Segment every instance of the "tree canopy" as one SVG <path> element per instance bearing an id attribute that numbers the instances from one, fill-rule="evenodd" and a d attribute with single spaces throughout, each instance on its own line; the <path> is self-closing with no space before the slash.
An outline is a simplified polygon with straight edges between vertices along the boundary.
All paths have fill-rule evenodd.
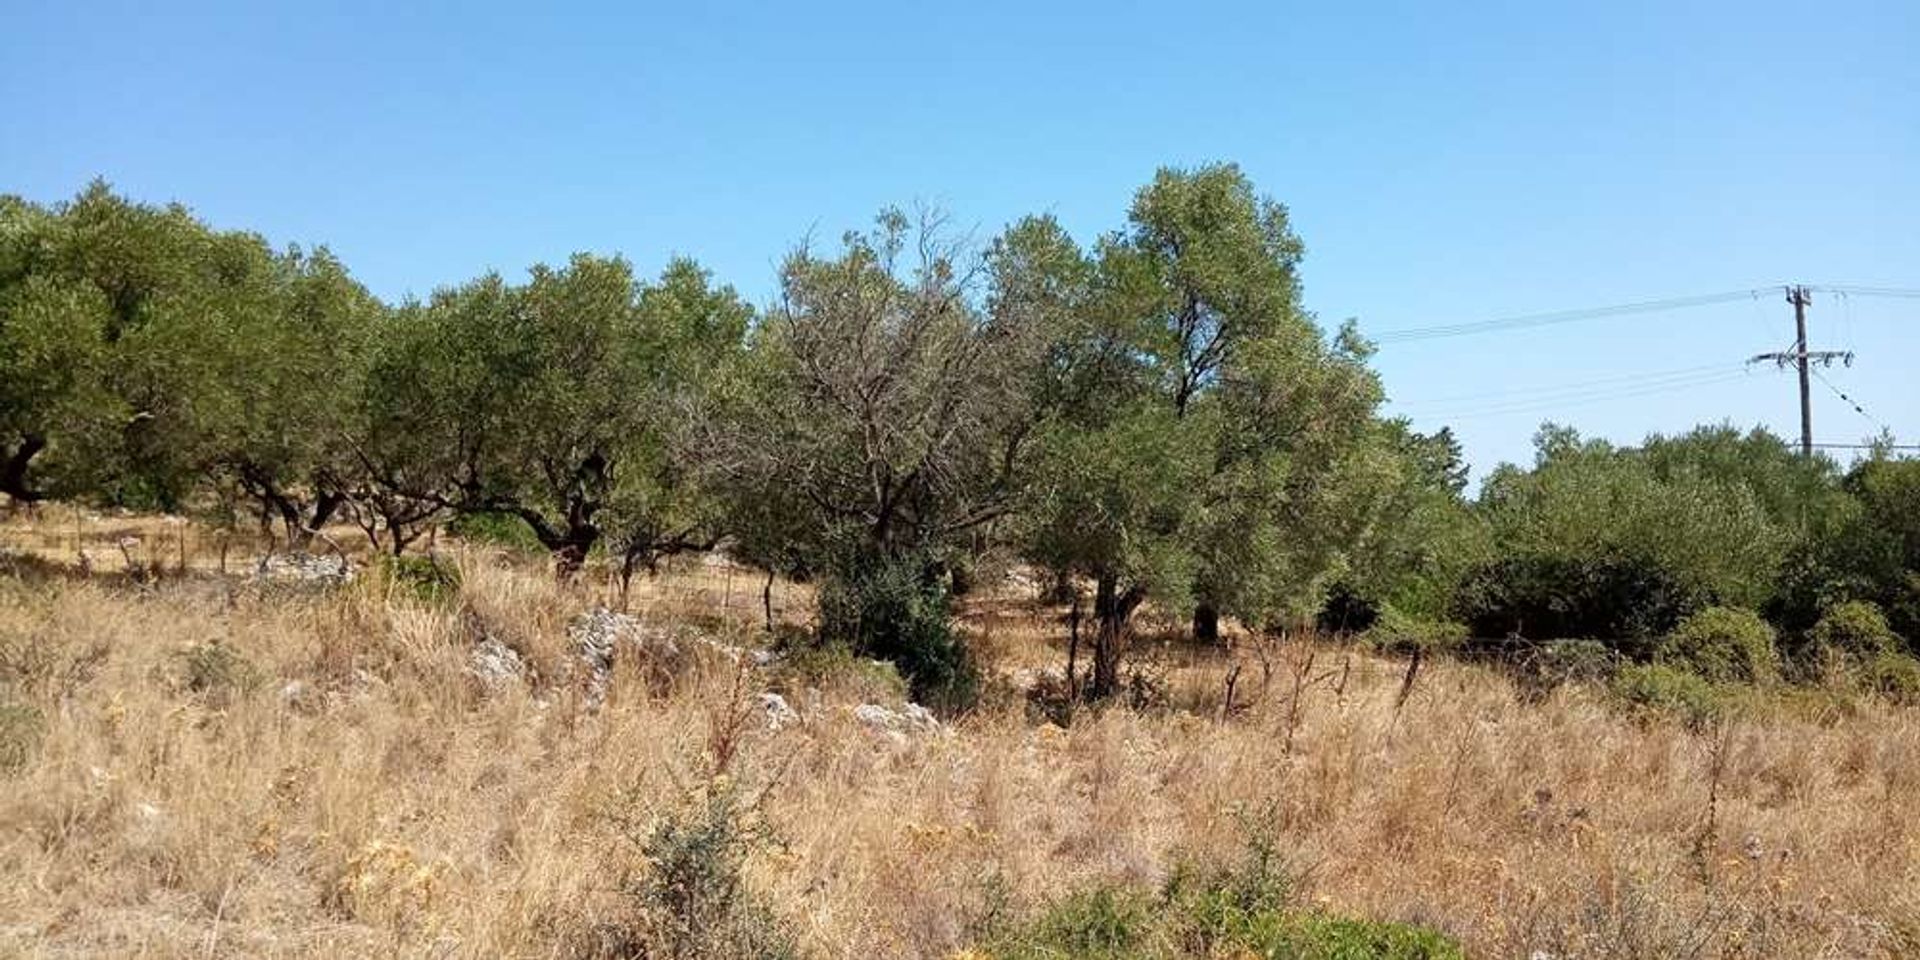
<path id="1" fill-rule="evenodd" d="M 1845 470 L 1826 457 L 1802 457 L 1773 433 L 1718 424 L 1625 447 L 1545 424 L 1531 466 L 1499 465 L 1471 497 L 1459 445 L 1448 429 L 1425 434 L 1380 412 L 1384 390 L 1354 325 L 1325 325 L 1302 305 L 1303 244 L 1281 206 L 1230 163 L 1159 171 L 1133 198 L 1121 227 L 1082 244 L 1050 216 L 1024 217 L 977 244 L 935 212 L 891 209 L 827 247 L 803 242 L 781 263 L 774 300 L 757 310 L 691 259 L 677 258 L 646 280 L 623 257 L 583 253 L 511 276 L 492 272 L 392 305 L 370 294 L 325 247 L 276 247 L 255 233 L 214 229 L 181 206 L 134 203 L 97 181 L 63 204 L 0 196 L 0 491 L 15 506 L 53 498 L 234 516 L 243 509 L 296 551 L 329 522 L 355 521 L 378 549 L 400 554 L 443 520 L 510 522 L 547 550 L 562 581 L 598 560 L 628 579 L 678 552 L 709 550 L 819 587 L 818 639 L 896 661 L 923 697 L 963 701 L 973 679 L 965 642 L 951 627 L 952 595 L 987 557 L 1044 571 L 1074 613 L 1091 612 L 1091 669 L 1081 686 L 1077 626 L 1069 646 L 1070 689 L 1098 698 L 1122 692 L 1136 611 L 1190 620 L 1196 641 L 1217 640 L 1223 622 L 1274 635 L 1312 623 L 1342 634 L 1387 621 L 1495 647 L 1587 638 L 1626 656 L 1683 661 L 1729 632 L 1815 648 L 1849 631 L 1920 637 L 1920 464 L 1878 452 Z"/>

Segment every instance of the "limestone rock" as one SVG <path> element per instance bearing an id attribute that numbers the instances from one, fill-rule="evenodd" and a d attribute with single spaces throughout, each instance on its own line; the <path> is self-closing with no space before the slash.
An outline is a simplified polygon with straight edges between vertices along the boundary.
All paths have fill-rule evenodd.
<path id="1" fill-rule="evenodd" d="M 259 561 L 254 576 L 255 581 L 335 586 L 350 582 L 356 576 L 352 566 L 346 557 L 338 555 L 317 555 L 305 553 L 268 554 Z"/>
<path id="2" fill-rule="evenodd" d="M 801 721 L 801 716 L 788 703 L 782 695 L 772 692 L 764 692 L 758 695 L 758 703 L 765 717 L 767 728 L 776 731 Z"/>
<path id="3" fill-rule="evenodd" d="M 476 643 L 470 655 L 469 670 L 490 688 L 523 678 L 525 671 L 525 664 L 519 653 L 496 638 L 488 636 Z"/>
<path id="4" fill-rule="evenodd" d="M 854 719 L 872 732 L 884 734 L 928 734 L 941 732 L 944 728 L 931 712 L 919 704 L 908 703 L 899 712 L 878 704 L 861 704 L 853 710 Z"/>

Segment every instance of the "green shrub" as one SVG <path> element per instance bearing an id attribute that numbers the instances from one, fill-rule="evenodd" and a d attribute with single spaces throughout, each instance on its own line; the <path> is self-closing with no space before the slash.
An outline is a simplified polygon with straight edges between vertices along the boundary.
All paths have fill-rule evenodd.
<path id="1" fill-rule="evenodd" d="M 1018 935 L 965 955 L 1000 960 L 1211 960 L 1216 957 L 1247 956 L 1293 960 L 1465 960 L 1460 945 L 1437 931 L 1399 923 L 1351 918 L 1324 913 L 1271 910 L 1248 912 L 1227 911 L 1200 924 L 1181 912 L 1212 901 L 1160 904 L 1140 894 L 1105 889 L 1070 897 L 1053 906 Z"/>
<path id="2" fill-rule="evenodd" d="M 1316 913 L 1294 916 L 1264 941 L 1251 945 L 1260 956 L 1304 960 L 1464 960 L 1465 954 L 1459 945 L 1436 931 L 1404 924 L 1348 918 Z"/>
<path id="3" fill-rule="evenodd" d="M 947 595 L 939 579 L 928 574 L 936 568 L 914 557 L 861 563 L 852 574 L 826 578 L 819 591 L 820 633 L 823 642 L 844 644 L 858 654 L 892 662 L 909 683 L 913 697 L 921 703 L 951 711 L 971 706 L 978 694 L 979 674 L 968 650 L 954 630 Z"/>
<path id="4" fill-rule="evenodd" d="M 1077 960 L 1125 960 L 1156 955 L 1152 942 L 1156 909 L 1150 897 L 1128 891 L 1105 888 L 1072 895 L 1050 907 L 1013 941 L 989 954 L 999 960 L 1037 960 L 1044 958 L 1073 958 Z"/>
<path id="5" fill-rule="evenodd" d="M 260 680 L 260 673 L 244 656 L 223 641 L 215 640 L 193 645 L 177 654 L 182 670 L 181 687 L 215 706 L 223 706 L 256 687 Z"/>
<path id="6" fill-rule="evenodd" d="M 1882 654 L 1898 653 L 1901 640 L 1891 629 L 1886 618 L 1878 606 L 1867 601 L 1846 601 L 1829 606 L 1810 632 L 1809 639 L 1816 651 L 1824 653 L 1829 651 L 1853 658 L 1865 659 Z"/>
<path id="7" fill-rule="evenodd" d="M 1226 864 L 1182 864 L 1170 877 L 1163 892 L 1176 941 L 1196 948 L 1232 945 L 1260 939 L 1260 931 L 1278 921 L 1292 904 L 1296 886 L 1294 873 L 1281 855 L 1278 840 L 1265 818 L 1241 816 L 1243 845 L 1239 858 Z"/>
<path id="8" fill-rule="evenodd" d="M 687 807 L 661 820 L 637 839 L 648 868 L 620 884 L 633 911 L 626 921 L 600 927 L 585 952 L 595 957 L 661 960 L 704 960 L 722 957 L 744 960 L 792 960 L 799 955 L 790 934 L 745 882 L 742 865 L 760 834 L 744 825 L 733 789 L 717 784 L 711 791 L 692 800 Z"/>
<path id="9" fill-rule="evenodd" d="M 908 685 L 896 667 L 891 663 L 857 655 L 843 643 L 814 643 L 809 640 L 780 647 L 780 657 L 772 676 L 773 685 L 789 695 L 810 686 L 844 693 L 847 697 L 864 702 L 886 702 L 902 700 L 908 696 Z"/>
<path id="10" fill-rule="evenodd" d="M 1631 655 L 1643 651 L 1645 641 L 1661 634 L 1704 605 L 1701 591 L 1656 562 L 1642 558 L 1541 556 L 1506 557 L 1474 568 L 1463 579 L 1454 600 L 1454 610 L 1475 637 L 1495 638 L 1515 636 L 1532 639 L 1601 638 Z"/>
<path id="11" fill-rule="evenodd" d="M 473 513 L 456 516 L 446 527 L 449 533 L 473 542 L 493 545 L 531 554 L 544 554 L 548 552 L 532 528 L 524 520 L 511 514 L 489 513 Z"/>
<path id="12" fill-rule="evenodd" d="M 1556 689 L 1568 683 L 1601 683 L 1611 680 L 1620 662 L 1620 657 L 1605 643 L 1593 640 L 1555 640 L 1523 648 L 1511 662 L 1512 674 L 1522 699 L 1528 702 L 1539 702 Z"/>
<path id="13" fill-rule="evenodd" d="M 1862 664 L 1860 670 L 1861 686 L 1896 703 L 1905 704 L 1920 704 L 1920 660 L 1903 654 L 1885 652 L 1872 655 Z"/>
<path id="14" fill-rule="evenodd" d="M 463 580 L 458 567 L 427 556 L 401 556 L 387 558 L 385 565 L 389 582 L 424 602 L 437 603 L 449 600 L 457 594 Z"/>
<path id="15" fill-rule="evenodd" d="M 1389 605 L 1381 608 L 1378 616 L 1363 636 L 1363 644 L 1382 653 L 1409 654 L 1418 649 L 1430 653 L 1460 647 L 1468 638 L 1467 626 L 1453 622 L 1424 620 L 1410 616 Z"/>
<path id="16" fill-rule="evenodd" d="M 25 704 L 0 702 L 0 773 L 24 766 L 37 747 L 44 732 L 44 721 L 40 710 Z"/>
<path id="17" fill-rule="evenodd" d="M 1770 682 L 1779 676 L 1779 658 L 1774 630 L 1756 614 L 1745 610 L 1717 606 L 1706 608 L 1689 616 L 1658 642 L 1655 649 L 1655 660 L 1717 682 Z"/>
<path id="18" fill-rule="evenodd" d="M 1610 679 L 1618 665 L 1619 657 L 1602 641 L 1580 639 L 1549 641 L 1540 645 L 1535 653 L 1538 669 L 1559 682 L 1596 682 Z"/>
<path id="19" fill-rule="evenodd" d="M 1008 936 L 990 940 L 990 947 L 963 955 L 998 960 L 1193 960 L 1245 956 L 1301 960 L 1462 960 L 1461 947 L 1438 932 L 1396 923 L 1350 918 L 1294 907 L 1295 880 L 1267 832 L 1253 828 L 1241 858 L 1225 866 L 1182 867 L 1157 896 L 1124 889 L 1103 888 L 1066 897 Z"/>
<path id="20" fill-rule="evenodd" d="M 1801 523 L 1808 497 L 1774 492 L 1792 476 L 1796 491 L 1821 484 L 1777 437 L 1709 428 L 1678 438 L 1650 438 L 1642 449 L 1621 448 L 1548 423 L 1536 437 L 1536 458 L 1532 470 L 1502 465 L 1483 480 L 1478 505 L 1491 533 L 1492 559 L 1465 578 L 1456 597 L 1456 615 L 1470 623 L 1476 637 L 1598 638 L 1638 660 L 1687 616 L 1713 603 L 1759 609 L 1770 598 L 1782 561 Z"/>
<path id="21" fill-rule="evenodd" d="M 1648 714 L 1674 716 L 1694 727 L 1702 726 L 1721 716 L 1727 706 L 1724 694 L 1706 679 L 1664 664 L 1635 664 L 1622 667 L 1616 674 L 1610 688 L 1613 695 L 1630 709 Z"/>

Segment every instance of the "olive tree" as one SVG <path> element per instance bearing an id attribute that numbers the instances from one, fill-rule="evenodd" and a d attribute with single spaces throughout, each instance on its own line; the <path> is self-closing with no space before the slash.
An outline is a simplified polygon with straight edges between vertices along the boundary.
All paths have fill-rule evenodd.
<path id="1" fill-rule="evenodd" d="M 1320 627 L 1337 632 L 1365 629 L 1390 610 L 1427 623 L 1449 619 L 1456 589 L 1467 572 L 1488 556 L 1486 526 L 1464 494 L 1467 475 L 1459 444 L 1447 427 L 1426 435 L 1413 430 L 1404 419 L 1379 420 L 1355 466 L 1340 482 L 1363 501 L 1360 532 L 1346 552 L 1341 569 L 1320 614 Z"/>
<path id="2" fill-rule="evenodd" d="M 107 333 L 110 305 L 105 293 L 53 263 L 65 240 L 63 219 L 58 213 L 15 197 L 0 197 L 0 488 L 14 503 L 30 503 L 62 490 L 46 466 L 48 446 L 70 462 L 85 459 L 83 451 L 103 447 L 126 417 L 125 407 L 106 388 Z"/>
<path id="3" fill-rule="evenodd" d="M 824 575 L 822 630 L 873 655 L 896 658 L 922 691 L 949 686 L 965 668 L 947 632 L 943 567 L 967 535 L 1004 517 L 1014 505 L 1033 415 L 1032 387 L 1045 344 L 1044 318 L 1029 295 L 993 295 L 996 280 L 1009 289 L 1027 240 L 1012 234 L 981 255 L 943 235 L 939 217 L 888 210 L 872 232 L 849 232 L 837 254 L 823 255 L 803 245 L 782 265 L 780 297 L 754 335 L 749 357 L 731 370 L 727 386 L 708 397 L 694 441 L 711 483 L 725 487 L 741 523 L 770 522 L 781 534 L 743 529 L 736 538 L 762 561 Z"/>
<path id="4" fill-rule="evenodd" d="M 1036 563 L 1093 580 L 1095 632 L 1090 696 L 1116 692 L 1133 613 L 1150 598 L 1193 613 L 1200 632 L 1209 633 L 1221 611 L 1259 623 L 1307 606 L 1354 532 L 1353 511 L 1335 482 L 1369 429 L 1379 387 L 1364 362 L 1367 348 L 1349 330 L 1330 343 L 1301 306 L 1295 268 L 1303 250 L 1280 205 L 1257 194 L 1238 168 L 1226 164 L 1190 171 L 1164 170 L 1134 198 L 1127 229 L 1102 239 L 1093 256 L 1094 277 L 1047 374 L 1055 381 L 1023 540 Z"/>
<path id="5" fill-rule="evenodd" d="M 368 359 L 369 339 L 384 306 L 348 275 L 344 267 L 324 248 L 307 253 L 296 248 L 260 258 L 265 288 L 260 298 L 238 313 L 219 353 L 209 359 L 220 364 L 215 391 L 230 414 L 212 441 L 212 469 L 257 503 L 264 517 L 280 521 L 289 547 L 300 550 L 349 503 L 354 490 L 356 413 Z"/>
<path id="6" fill-rule="evenodd" d="M 313 437 L 315 420 L 289 425 L 284 413 L 340 371 L 292 382 L 281 376 L 296 367 L 331 367 L 326 345 L 317 353 L 292 348 L 317 320 L 315 289 L 345 275 L 328 256 L 278 255 L 254 233 L 214 231 L 177 204 L 163 207 L 129 202 L 98 180 L 71 201 L 47 210 L 14 198 L 0 202 L 0 391 L 0 485 L 17 501 L 53 494 L 98 496 L 118 503 L 179 508 L 196 487 L 250 458 L 241 451 L 287 436 Z"/>
<path id="7" fill-rule="evenodd" d="M 363 450 L 367 477 L 391 493 L 431 499 L 457 512 L 503 514 L 523 520 L 554 557 L 557 575 L 569 578 L 610 534 L 630 568 L 653 552 L 694 543 L 678 465 L 668 457 L 670 427 L 677 414 L 675 396 L 706 364 L 737 347 L 750 312 L 728 288 L 712 289 L 705 272 L 688 260 L 672 263 L 656 286 L 639 284 L 626 260 L 580 254 L 562 268 L 535 266 L 525 284 L 511 285 L 495 273 L 435 294 L 428 303 L 402 308 L 406 322 L 387 332 L 368 379 L 370 429 Z"/>

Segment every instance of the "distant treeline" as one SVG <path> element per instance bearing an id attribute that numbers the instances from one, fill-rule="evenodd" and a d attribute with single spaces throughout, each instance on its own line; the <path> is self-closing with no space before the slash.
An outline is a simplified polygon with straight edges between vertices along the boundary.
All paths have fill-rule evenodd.
<path id="1" fill-rule="evenodd" d="M 644 280 L 621 258 L 581 254 L 513 281 L 493 273 L 396 305 L 372 297 L 325 248 L 276 250 L 256 234 L 213 230 L 182 207 L 134 204 L 97 182 L 63 205 L 0 197 L 0 490 L 19 503 L 54 497 L 258 521 L 299 549 L 326 523 L 353 520 L 377 549 L 399 553 L 440 522 L 513 523 L 551 552 L 561 577 L 602 555 L 628 577 L 677 552 L 723 547 L 742 562 L 821 585 L 820 638 L 897 661 L 923 695 L 965 698 L 972 667 L 949 627 L 948 598 L 980 573 L 1017 560 L 1054 574 L 1062 601 L 1086 606 L 1085 696 L 1119 692 L 1134 613 L 1149 601 L 1211 640 L 1223 615 L 1262 631 L 1304 624 L 1387 632 L 1423 643 L 1591 638 L 1630 658 L 1654 658 L 1683 621 L 1713 607 L 1762 613 L 1791 653 L 1840 604 L 1920 637 L 1920 464 L 1875 455 L 1844 472 L 1827 458 L 1800 459 L 1772 434 L 1714 427 L 1621 450 L 1546 426 L 1531 470 L 1502 465 L 1470 500 L 1456 441 L 1384 416 L 1369 346 L 1350 325 L 1328 335 L 1302 306 L 1297 269 L 1304 250 L 1282 206 L 1258 194 L 1235 166 L 1162 171 L 1134 196 L 1123 226 L 1083 248 L 1050 217 L 1025 217 L 985 244 L 958 243 L 933 213 L 890 210 L 831 249 L 795 248 L 781 266 L 777 299 L 757 310 L 688 259 Z"/>

